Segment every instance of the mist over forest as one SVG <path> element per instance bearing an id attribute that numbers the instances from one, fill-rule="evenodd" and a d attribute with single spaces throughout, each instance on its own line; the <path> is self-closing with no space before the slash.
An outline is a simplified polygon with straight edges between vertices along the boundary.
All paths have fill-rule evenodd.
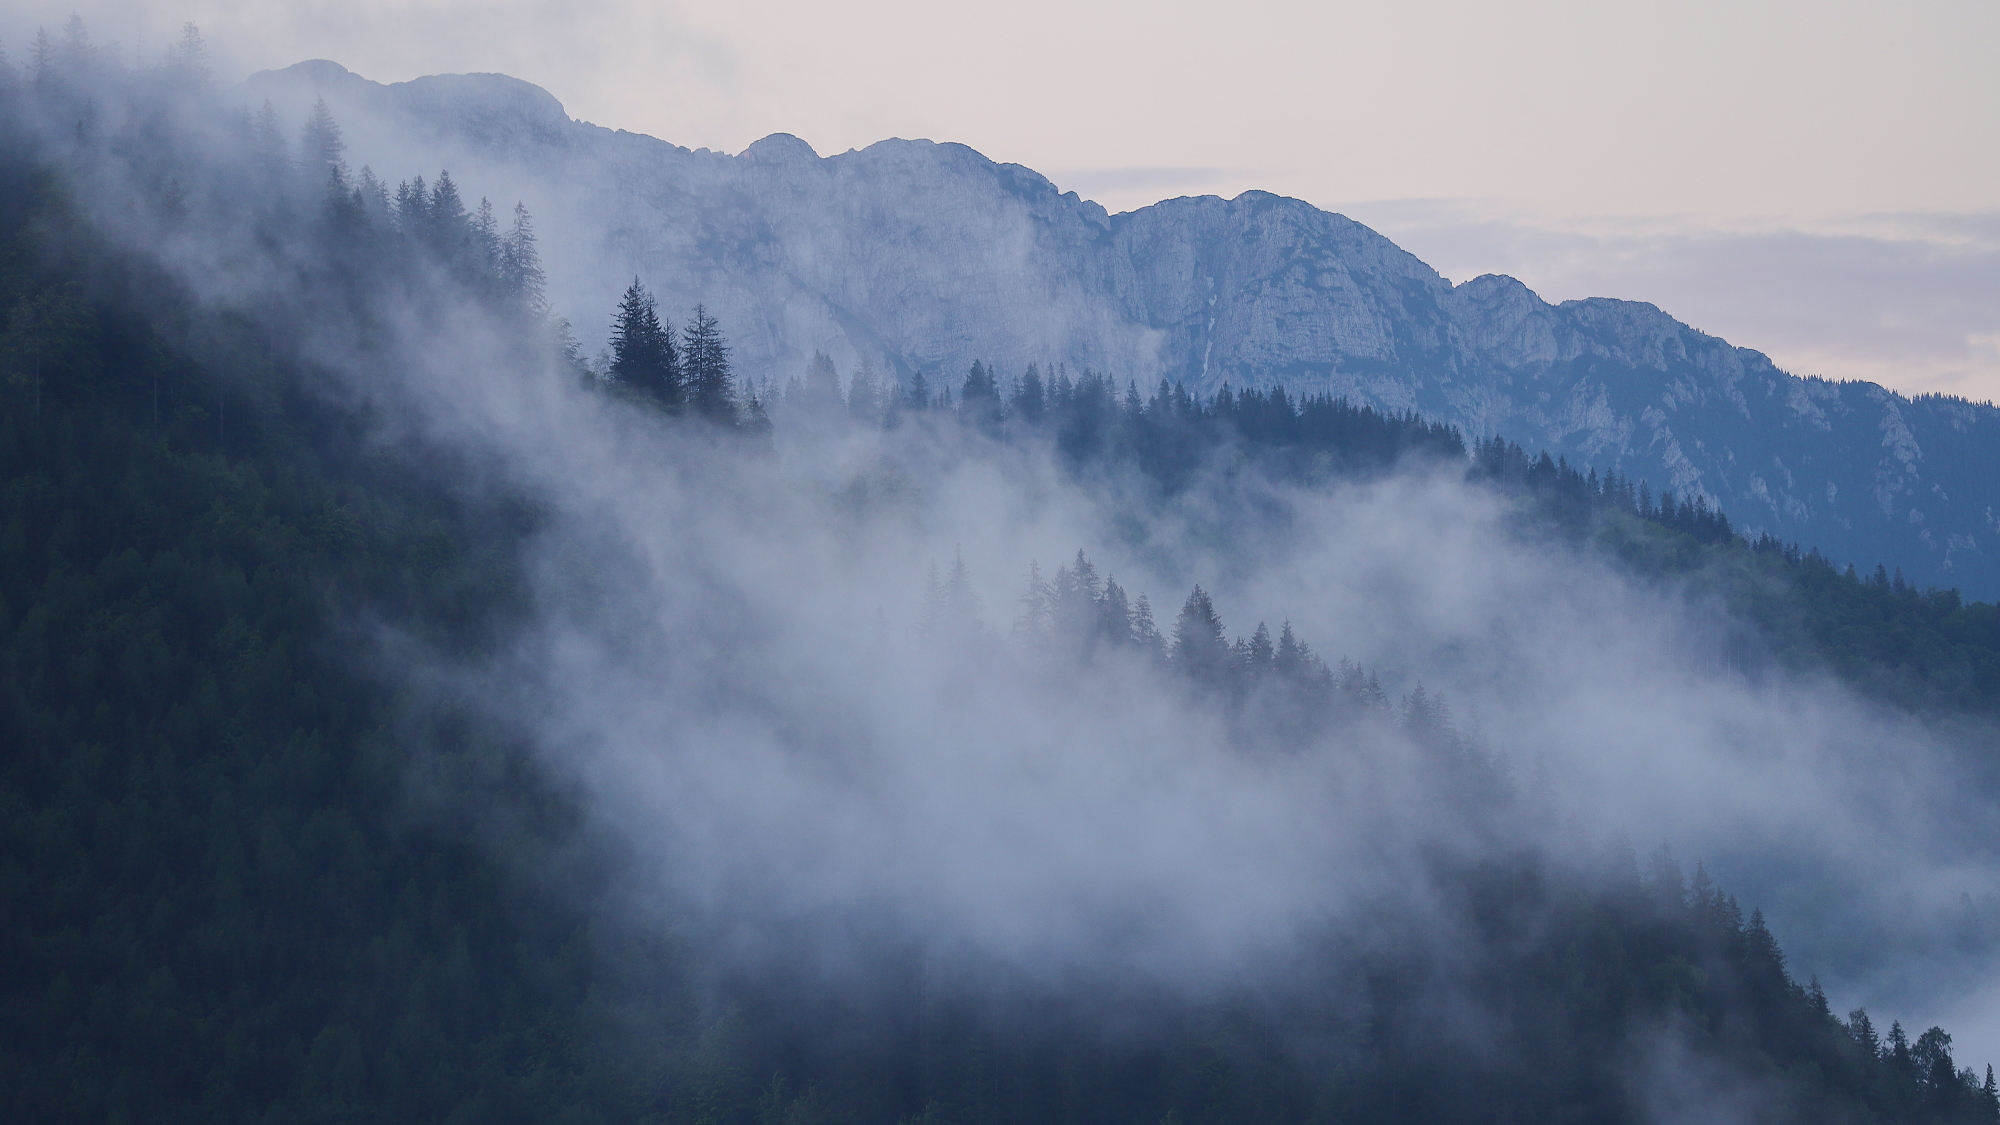
<path id="1" fill-rule="evenodd" d="M 350 165 L 341 122 L 324 100 L 292 117 L 219 86 L 194 27 L 154 65 L 124 67 L 77 21 L 13 52 L 0 80 L 0 730 L 0 1080 L 26 1119 L 821 1122 L 1998 1121 L 2000 611 L 1905 576 L 1900 559 L 1842 559 L 1738 525 L 1710 494 L 1339 395 L 981 358 L 948 369 L 821 352 L 752 371 L 699 292 L 605 261 L 602 308 L 552 305 L 540 215 L 447 167 L 405 179 Z"/>

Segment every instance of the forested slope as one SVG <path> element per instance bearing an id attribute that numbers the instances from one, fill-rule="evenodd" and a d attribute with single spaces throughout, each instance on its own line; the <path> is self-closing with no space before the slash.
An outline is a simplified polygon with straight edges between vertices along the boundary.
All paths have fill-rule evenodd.
<path id="1" fill-rule="evenodd" d="M 214 308 L 78 206 L 96 157 L 55 144 L 17 107 L 0 155 L 0 319 L 6 329 L 0 412 L 0 1082 L 24 1119 L 156 1120 L 1125 1122 L 1647 1120 L 1729 1104 L 1777 1121 L 1990 1121 L 2000 1114 L 1992 1077 L 1957 1068 L 1944 1032 L 1878 1034 L 1864 1015 L 1837 1020 L 1815 986 L 1794 982 L 1763 919 L 1662 850 L 1643 868 L 1613 840 L 1576 864 L 1519 844 L 1568 831 L 1534 793 L 1416 693 L 1396 705 L 1363 677 L 1254 635 L 1232 644 L 1198 589 L 1167 636 L 1134 632 L 1078 562 L 1055 575 L 1036 657 L 1060 675 L 1068 644 L 1155 645 L 1160 674 L 1263 731 L 1385 732 L 1415 747 L 1461 821 L 1503 843 L 1477 864 L 1441 856 L 1429 874 L 1455 938 L 1442 957 L 1433 915 L 1381 904 L 1368 954 L 1329 932 L 1272 983 L 1197 995 L 942 973 L 887 947 L 858 982 L 717 975 L 674 939 L 593 910 L 607 848 L 510 733 L 404 673 L 378 622 L 438 648 L 475 654 L 504 648 L 526 606 L 517 553 L 546 513 L 334 385 L 313 358 L 332 335 L 370 359 L 379 292 L 420 308 L 444 290 L 519 328 L 522 360 L 573 380 L 558 327 L 523 311 L 524 258 L 480 257 L 478 218 L 415 189 L 394 210 L 271 162 L 254 125 L 208 169 L 290 270 L 277 296 Z M 1022 443 L 1052 439 L 1080 475 L 1129 462 L 1167 489 L 1239 442 L 1257 470 L 1328 483 L 1463 449 L 1449 430 L 1324 402 L 1282 412 L 1192 400 L 1171 387 L 1079 423 L 1077 383 L 1032 405 L 979 371 L 951 402 L 882 403 L 879 424 L 900 409 L 951 410 L 947 425 Z M 1842 650 L 1840 600 L 1814 605 L 1797 634 L 1868 676 L 1885 667 L 1883 635 L 1929 691 L 1963 660 L 1978 703 L 1981 608 L 1833 577 L 1865 619 Z M 1636 531 L 1635 566 L 1765 566 L 1810 594 L 1808 561 L 1727 542 L 1713 513 L 1617 515 L 1617 487 L 1579 523 L 1529 463 L 1520 495 L 1557 497 L 1522 525 Z M 679 367 L 596 387 L 631 411 L 678 411 L 665 440 L 707 441 L 740 424 L 758 457 L 756 403 L 705 407 Z M 160 93 L 100 76 L 110 94 L 55 84 L 8 96 L 137 146 L 149 122 L 92 116 Z M 218 200 L 182 168 L 156 169 L 141 201 L 199 212 Z M 1504 449 L 1486 471 L 1511 480 Z"/>
<path id="2" fill-rule="evenodd" d="M 7 380 L 0 437 L 6 501 L 0 540 L 0 778 L 0 918 L 4 991 L 0 1082 L 20 1120 L 437 1120 L 502 1099 L 519 1119 L 549 1119 L 574 1097 L 577 950 L 564 929 L 523 925 L 494 862 L 458 833 L 412 819 L 403 796 L 424 716 L 401 712 L 392 680 L 373 676 L 354 652 L 366 613 L 399 610 L 449 626 L 504 605 L 503 577 L 468 561 L 469 515 L 434 489 L 413 486 L 396 458 L 367 460 L 339 433 L 340 418 L 300 397 L 301 369 L 254 326 L 230 325 L 173 301 L 168 281 L 106 252 L 67 214 L 59 185 L 12 141 L 5 165 Z M 219 373 L 170 342 L 188 329 L 218 333 L 240 369 Z"/>

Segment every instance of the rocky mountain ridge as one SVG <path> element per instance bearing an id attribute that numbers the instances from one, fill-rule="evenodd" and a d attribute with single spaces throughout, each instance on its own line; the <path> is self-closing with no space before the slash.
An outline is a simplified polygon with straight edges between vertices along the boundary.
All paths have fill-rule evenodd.
<path id="1" fill-rule="evenodd" d="M 2000 411 L 1989 405 L 1787 375 L 1760 353 L 1699 332 L 1649 304 L 1600 298 L 1549 305 L 1513 278 L 1488 275 L 1455 285 L 1372 229 L 1301 201 L 1264 193 L 1173 199 L 1116 216 L 1020 165 L 997 163 L 962 145 L 898 139 L 823 158 L 799 138 L 777 133 L 732 156 L 572 120 L 546 90 L 502 75 L 439 75 L 383 86 L 322 60 L 254 76 L 235 91 L 249 106 L 268 99 L 293 123 L 323 96 L 347 133 L 349 162 L 394 180 L 447 167 L 468 192 L 527 201 L 541 228 L 553 299 L 588 343 L 599 341 L 617 292 L 636 274 L 655 290 L 671 317 L 702 300 L 723 319 L 744 377 L 781 384 L 820 349 L 848 370 L 864 360 L 887 372 L 955 381 L 975 357 L 1015 376 L 1029 364 L 1095 370 L 1148 387 L 1165 378 L 1207 395 L 1225 386 L 1283 386 L 1293 395 L 1328 394 L 1453 422 L 1473 438 L 1493 434 L 1720 503 L 1742 529 L 1796 541 L 1867 569 L 1882 561 L 1918 583 L 1959 586 L 1975 597 L 2000 596 Z"/>

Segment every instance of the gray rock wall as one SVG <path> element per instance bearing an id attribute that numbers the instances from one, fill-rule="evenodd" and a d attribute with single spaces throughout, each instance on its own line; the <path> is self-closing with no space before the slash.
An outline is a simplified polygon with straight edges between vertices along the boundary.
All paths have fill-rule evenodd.
<path id="1" fill-rule="evenodd" d="M 498 210 L 524 199 L 537 217 L 554 300 L 594 349 L 619 292 L 635 273 L 653 287 L 671 319 L 701 300 L 722 319 L 743 376 L 780 385 L 822 349 L 847 370 L 862 360 L 906 378 L 918 370 L 955 383 L 975 357 L 1014 375 L 1029 363 L 1095 370 L 1147 387 L 1165 377 L 1206 395 L 1224 386 L 1285 386 L 1293 395 L 1327 393 L 1454 422 L 1472 437 L 1494 434 L 1719 502 L 1742 530 L 1772 532 L 1868 568 L 1882 560 L 1924 583 L 1957 584 L 1979 597 L 2000 595 L 2000 410 L 1952 399 L 1905 399 L 1872 384 L 1802 380 L 1778 370 L 1764 355 L 1697 332 L 1648 304 L 1598 299 L 1548 305 L 1513 278 L 1486 276 L 1455 286 L 1381 235 L 1344 217 L 1268 193 L 1174 199 L 1115 217 L 1022 166 L 997 164 L 961 145 L 895 139 L 825 158 L 796 138 L 776 134 L 731 157 L 571 120 L 545 90 L 499 75 L 435 76 L 385 87 L 321 61 L 252 77 L 239 91 L 246 104 L 268 99 L 295 122 L 323 95 L 348 133 L 350 164 L 369 164 L 389 182 L 448 166 L 468 197 L 491 194 Z"/>

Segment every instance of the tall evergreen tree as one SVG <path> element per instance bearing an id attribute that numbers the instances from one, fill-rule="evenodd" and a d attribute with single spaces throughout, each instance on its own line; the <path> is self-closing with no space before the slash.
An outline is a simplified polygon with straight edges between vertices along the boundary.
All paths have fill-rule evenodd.
<path id="1" fill-rule="evenodd" d="M 881 420 L 884 405 L 882 389 L 871 363 L 865 356 L 850 378 L 847 400 L 848 413 L 857 421 L 873 424 Z"/>
<path id="2" fill-rule="evenodd" d="M 992 432 L 1002 419 L 1004 412 L 995 376 L 991 369 L 978 360 L 973 360 L 959 396 L 960 414 L 967 422 L 988 432 Z"/>
<path id="3" fill-rule="evenodd" d="M 503 290 L 525 310 L 536 317 L 546 317 L 549 309 L 545 288 L 547 283 L 540 263 L 536 237 L 528 210 L 523 203 L 517 202 L 513 211 L 513 222 L 507 233 L 500 238 L 499 271 Z"/>
<path id="4" fill-rule="evenodd" d="M 356 179 L 356 189 L 362 202 L 363 210 L 370 222 L 382 227 L 392 226 L 394 214 L 386 186 L 374 174 L 371 167 L 364 165 Z"/>
<path id="5" fill-rule="evenodd" d="M 773 425 L 765 408 L 762 394 L 753 390 L 747 394 L 744 409 L 743 427 L 746 433 L 759 437 L 766 438 L 773 432 Z"/>
<path id="6" fill-rule="evenodd" d="M 1273 669 L 1275 665 L 1275 647 L 1265 623 L 1260 621 L 1252 635 L 1245 644 L 1244 659 L 1246 669 L 1254 675 L 1260 675 Z"/>
<path id="7" fill-rule="evenodd" d="M 1210 596 L 1197 584 L 1185 602 L 1175 623 L 1171 656 L 1175 663 L 1184 673 L 1213 685 L 1219 685 L 1225 680 L 1232 651 L 1225 637 L 1222 623 L 1213 606 Z"/>
<path id="8" fill-rule="evenodd" d="M 187 89 L 199 91 L 207 88 L 211 81 L 211 64 L 209 52 L 196 24 L 190 21 L 182 25 L 180 38 L 168 51 L 167 71 L 175 83 Z"/>
<path id="9" fill-rule="evenodd" d="M 482 278 L 497 279 L 500 273 L 501 237 L 490 200 L 483 195 L 470 223 L 472 258 L 479 268 Z"/>
<path id="10" fill-rule="evenodd" d="M 61 48 L 61 63 L 71 82 L 81 85 L 89 80 L 97 69 L 99 61 L 99 50 L 91 41 L 85 24 L 80 15 L 73 11 L 65 25 L 63 42 Z"/>
<path id="11" fill-rule="evenodd" d="M 283 182 L 292 167 L 291 155 L 275 108 L 267 99 L 260 109 L 253 125 L 251 143 L 257 170 L 271 187 Z"/>
<path id="12" fill-rule="evenodd" d="M 436 252 L 455 265 L 463 266 L 471 264 L 474 232 L 471 218 L 468 214 L 455 184 L 446 170 L 441 172 L 429 191 L 427 212 L 424 217 L 423 236 Z"/>
<path id="13" fill-rule="evenodd" d="M 1049 588 L 1049 604 L 1053 633 L 1064 649 L 1075 655 L 1087 657 L 1101 641 L 1124 638 L 1123 605 L 1118 610 L 1120 622 L 1115 634 L 1108 628 L 1105 589 L 1094 564 L 1089 561 L 1084 551 L 1079 549 L 1073 561 L 1059 568 Z M 1121 590 L 1117 598 L 1122 603 L 1123 594 Z"/>
<path id="14" fill-rule="evenodd" d="M 1025 425 L 1032 427 L 1040 424 L 1046 411 L 1046 396 L 1044 384 L 1036 365 L 1030 363 L 1012 397 L 1011 414 Z"/>
<path id="15" fill-rule="evenodd" d="M 802 380 L 796 380 L 787 390 L 786 400 L 788 405 L 796 405 L 808 415 L 825 418 L 844 412 L 844 403 L 838 371 L 831 356 L 823 352 L 816 351 L 809 362 Z"/>
<path id="16" fill-rule="evenodd" d="M 342 157 L 346 147 L 340 129 L 324 99 L 319 97 L 302 128 L 299 152 L 299 168 L 308 181 L 324 181 L 330 172 L 345 179 L 345 166 Z"/>
<path id="17" fill-rule="evenodd" d="M 677 411 L 684 403 L 685 387 L 670 329 L 658 317 L 654 299 L 636 277 L 623 295 L 615 315 L 610 345 L 613 357 L 611 371 L 618 382 L 671 411 Z"/>
<path id="18" fill-rule="evenodd" d="M 1129 645 L 1133 639 L 1131 623 L 1133 610 L 1126 591 L 1110 576 L 1106 576 L 1103 595 L 1099 602 L 1099 622 L 1097 633 L 1117 645 Z"/>
<path id="19" fill-rule="evenodd" d="M 1281 624 L 1281 630 L 1273 655 L 1273 669 L 1282 676 L 1292 678 L 1302 673 L 1311 657 L 1311 653 L 1297 638 L 1288 619 Z"/>
<path id="20" fill-rule="evenodd" d="M 46 90 L 53 88 L 59 79 L 56 49 L 53 41 L 44 28 L 38 27 L 29 58 L 30 83 L 37 89 Z"/>
<path id="21" fill-rule="evenodd" d="M 425 237 L 430 208 L 428 188 L 423 177 L 419 175 L 412 180 L 400 182 L 397 189 L 394 216 L 396 228 L 406 237 L 420 239 Z"/>
<path id="22" fill-rule="evenodd" d="M 1164 652 L 1164 643 L 1153 616 L 1148 595 L 1142 591 L 1133 604 L 1129 624 L 1131 641 L 1134 645 L 1156 655 Z"/>
<path id="23" fill-rule="evenodd" d="M 736 422 L 737 404 L 728 356 L 728 348 L 716 320 L 702 304 L 697 304 L 683 330 L 681 360 L 689 405 L 697 414 L 712 421 L 732 424 Z"/>

